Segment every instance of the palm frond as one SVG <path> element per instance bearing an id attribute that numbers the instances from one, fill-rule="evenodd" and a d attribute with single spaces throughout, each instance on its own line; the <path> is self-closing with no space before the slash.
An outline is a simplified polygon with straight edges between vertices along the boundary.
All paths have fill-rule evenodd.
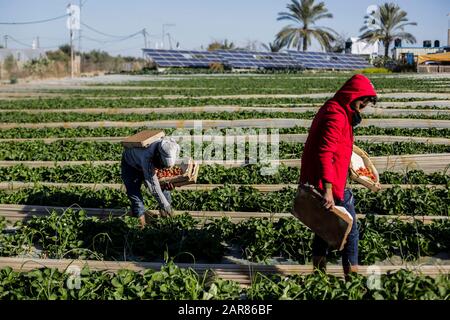
<path id="1" fill-rule="evenodd" d="M 325 2 L 316 2 L 316 0 L 293 0 L 285 7 L 289 10 L 285 12 L 280 12 L 277 19 L 278 21 L 283 20 L 293 21 L 296 25 L 291 25 L 284 27 L 275 37 L 281 41 L 285 41 L 286 46 L 291 47 L 295 46 L 298 50 L 302 41 L 303 43 L 303 50 L 307 50 L 307 46 L 311 44 L 313 38 L 317 39 L 321 45 L 326 46 L 326 42 L 332 40 L 336 32 L 329 28 L 314 26 L 316 21 L 327 18 L 332 18 L 333 16 L 325 6 Z"/>

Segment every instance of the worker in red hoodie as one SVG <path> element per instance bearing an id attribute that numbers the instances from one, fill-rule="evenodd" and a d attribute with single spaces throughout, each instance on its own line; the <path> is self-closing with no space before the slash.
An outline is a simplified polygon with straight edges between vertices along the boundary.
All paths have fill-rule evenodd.
<path id="1" fill-rule="evenodd" d="M 353 217 L 353 225 L 342 253 L 342 261 L 344 272 L 347 276 L 349 272 L 358 272 L 358 247 L 359 233 L 357 227 L 353 196 L 351 190 L 345 188 L 347 180 L 354 139 L 352 130 L 362 121 L 361 112 L 370 103 L 376 104 L 376 91 L 368 78 L 358 73 L 348 80 L 337 93 L 320 108 L 313 121 L 305 145 L 301 162 L 301 172 L 299 182 L 312 185 L 322 192 L 325 199 L 324 206 L 328 209 L 335 205 L 344 206 Z M 313 254 L 313 267 L 325 271 L 326 267 L 326 257 L 329 245 L 319 236 L 315 235 L 312 248 Z"/>

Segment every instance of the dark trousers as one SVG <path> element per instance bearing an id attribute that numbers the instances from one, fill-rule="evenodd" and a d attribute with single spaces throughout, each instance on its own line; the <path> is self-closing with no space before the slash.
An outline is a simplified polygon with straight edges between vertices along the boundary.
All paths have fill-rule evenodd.
<path id="1" fill-rule="evenodd" d="M 335 200 L 335 205 L 339 206 L 343 206 L 351 215 L 353 219 L 353 223 L 352 228 L 348 236 L 347 241 L 342 252 L 342 265 L 345 267 L 351 266 L 358 265 L 358 251 L 359 231 L 357 226 L 354 199 L 353 195 L 350 189 L 346 189 L 344 193 L 344 197 L 343 201 L 339 200 Z M 313 256 L 326 256 L 328 252 L 328 244 L 319 236 L 315 235 L 312 246 L 312 250 Z"/>
<path id="2" fill-rule="evenodd" d="M 145 210 L 143 198 L 141 191 L 141 187 L 144 180 L 144 175 L 142 171 L 138 170 L 131 166 L 122 158 L 121 165 L 121 177 L 124 183 L 126 190 L 127 195 L 131 203 L 131 210 L 133 215 L 139 217 L 145 214 Z M 170 191 L 164 189 L 163 193 L 170 204 L 171 202 L 171 196 Z"/>

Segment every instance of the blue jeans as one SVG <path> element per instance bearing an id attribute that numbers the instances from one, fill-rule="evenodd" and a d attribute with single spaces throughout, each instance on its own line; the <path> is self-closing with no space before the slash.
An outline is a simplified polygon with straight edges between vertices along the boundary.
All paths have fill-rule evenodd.
<path id="1" fill-rule="evenodd" d="M 131 210 L 133 215 L 139 217 L 145 214 L 145 210 L 143 198 L 141 191 L 141 187 L 144 180 L 144 175 L 142 171 L 138 170 L 131 166 L 122 158 L 121 165 L 121 177 L 124 183 L 126 190 L 127 195 L 131 203 Z M 170 191 L 164 189 L 163 193 L 170 204 L 171 202 L 171 196 Z"/>
<path id="2" fill-rule="evenodd" d="M 358 265 L 358 250 L 359 232 L 356 220 L 356 214 L 355 209 L 354 198 L 351 189 L 346 189 L 344 193 L 344 197 L 343 201 L 339 200 L 335 200 L 336 205 L 345 207 L 351 215 L 353 219 L 353 223 L 352 228 L 348 236 L 347 241 L 342 252 L 342 265 L 345 267 Z M 328 244 L 321 238 L 315 234 L 312 246 L 312 250 L 313 256 L 326 256 L 328 252 Z"/>

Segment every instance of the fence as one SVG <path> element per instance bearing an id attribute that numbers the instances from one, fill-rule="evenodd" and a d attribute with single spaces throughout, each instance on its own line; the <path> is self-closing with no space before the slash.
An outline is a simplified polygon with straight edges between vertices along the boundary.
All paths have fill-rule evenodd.
<path id="1" fill-rule="evenodd" d="M 418 73 L 450 73 L 450 65 L 418 65 L 417 68 Z"/>

